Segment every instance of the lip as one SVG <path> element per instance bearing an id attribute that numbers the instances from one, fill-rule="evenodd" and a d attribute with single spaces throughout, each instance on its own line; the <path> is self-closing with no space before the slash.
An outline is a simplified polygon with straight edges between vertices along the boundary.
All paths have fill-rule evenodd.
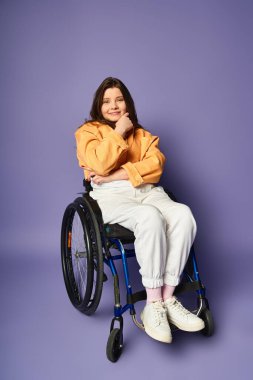
<path id="1" fill-rule="evenodd" d="M 112 112 L 108 114 L 112 115 L 116 115 L 120 114 L 120 111 L 116 112 Z"/>

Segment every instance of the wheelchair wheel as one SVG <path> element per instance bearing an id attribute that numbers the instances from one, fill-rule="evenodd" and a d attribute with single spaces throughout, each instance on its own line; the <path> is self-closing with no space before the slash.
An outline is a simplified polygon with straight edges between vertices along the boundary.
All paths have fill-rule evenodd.
<path id="1" fill-rule="evenodd" d="M 203 319 L 205 323 L 205 328 L 202 330 L 201 331 L 202 334 L 209 337 L 210 336 L 212 336 L 214 332 L 214 323 L 212 315 L 209 309 L 205 308 L 200 312 L 200 313 L 199 317 Z"/>
<path id="2" fill-rule="evenodd" d="M 95 312 L 99 304 L 102 292 L 103 282 L 103 252 L 100 233 L 97 221 L 87 201 L 82 198 L 77 198 L 74 202 L 69 205 L 66 209 L 63 217 L 61 235 L 61 254 L 63 274 L 67 292 L 73 306 L 83 313 L 89 315 Z"/>
<path id="3" fill-rule="evenodd" d="M 122 352 L 123 344 L 123 334 L 120 328 L 114 328 L 111 332 L 108 339 L 106 350 L 107 358 L 112 362 L 116 362 L 119 358 Z"/>

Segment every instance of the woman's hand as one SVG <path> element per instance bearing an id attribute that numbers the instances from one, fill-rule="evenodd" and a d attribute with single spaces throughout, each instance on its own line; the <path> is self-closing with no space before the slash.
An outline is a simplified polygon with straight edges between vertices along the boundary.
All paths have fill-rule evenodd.
<path id="1" fill-rule="evenodd" d="M 111 176 L 111 175 L 106 176 L 102 176 L 98 175 L 94 174 L 96 175 L 91 175 L 92 181 L 94 183 L 97 185 L 102 185 L 100 184 L 110 182 L 112 181 Z"/>
<path id="2" fill-rule="evenodd" d="M 91 177 L 92 177 L 97 174 L 90 168 L 82 166 L 87 172 L 87 176 L 86 180 L 89 181 L 91 181 Z"/>
<path id="3" fill-rule="evenodd" d="M 105 183 L 111 182 L 117 180 L 126 180 L 128 179 L 128 175 L 126 171 L 122 168 L 120 168 L 112 173 L 112 174 L 106 176 L 102 176 L 97 174 L 93 171 L 89 172 L 89 180 L 92 179 L 92 182 L 98 185 Z"/>
<path id="4" fill-rule="evenodd" d="M 127 133 L 128 132 L 133 129 L 133 124 L 129 117 L 128 118 L 129 113 L 124 113 L 116 123 L 115 131 L 120 134 L 124 139 Z"/>

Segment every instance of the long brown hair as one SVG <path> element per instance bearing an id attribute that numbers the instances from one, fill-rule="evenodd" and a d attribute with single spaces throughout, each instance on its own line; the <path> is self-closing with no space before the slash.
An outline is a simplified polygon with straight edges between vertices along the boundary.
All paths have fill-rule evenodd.
<path id="1" fill-rule="evenodd" d="M 138 119 L 133 99 L 129 91 L 122 81 L 116 78 L 112 77 L 108 77 L 104 79 L 104 80 L 97 89 L 95 93 L 92 105 L 90 112 L 91 120 L 88 121 L 97 121 L 106 124 L 110 125 L 114 130 L 115 126 L 115 123 L 107 120 L 103 117 L 101 110 L 102 106 L 104 93 L 107 89 L 116 87 L 120 90 L 123 96 L 124 100 L 126 104 L 126 109 L 129 114 L 129 117 L 133 124 L 135 128 L 142 128 L 142 126 L 138 123 Z"/>

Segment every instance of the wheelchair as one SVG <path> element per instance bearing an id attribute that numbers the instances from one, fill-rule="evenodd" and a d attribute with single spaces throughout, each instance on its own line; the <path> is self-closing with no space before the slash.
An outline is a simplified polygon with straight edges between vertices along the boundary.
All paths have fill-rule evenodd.
<path id="1" fill-rule="evenodd" d="M 108 279 L 104 271 L 104 264 L 110 268 L 113 277 L 114 291 L 114 315 L 111 322 L 109 338 L 107 342 L 106 351 L 107 358 L 112 362 L 116 362 L 122 353 L 123 345 L 123 315 L 128 309 L 135 325 L 144 331 L 144 326 L 136 319 L 135 302 L 146 300 L 146 293 L 144 289 L 134 293 L 130 283 L 128 265 L 128 258 L 135 257 L 135 252 L 133 248 L 128 248 L 135 240 L 133 232 L 117 224 L 104 224 L 101 211 L 97 202 L 89 194 L 91 187 L 90 183 L 84 180 L 85 191 L 71 203 L 67 207 L 63 216 L 61 231 L 61 258 L 64 281 L 69 299 L 76 309 L 87 315 L 95 313 L 100 301 L 104 282 Z M 190 291 L 195 291 L 197 299 L 197 309 L 192 311 L 205 321 L 205 327 L 201 332 L 206 336 L 211 336 L 214 331 L 214 324 L 213 319 L 206 296 L 206 290 L 200 279 L 194 248 L 192 245 L 187 263 L 184 270 L 180 284 L 176 287 L 175 295 Z M 122 306 L 120 296 L 119 276 L 115 264 L 115 260 L 122 260 L 125 285 L 126 289 L 126 304 Z M 172 200 L 177 201 L 173 193 L 165 190 Z"/>

